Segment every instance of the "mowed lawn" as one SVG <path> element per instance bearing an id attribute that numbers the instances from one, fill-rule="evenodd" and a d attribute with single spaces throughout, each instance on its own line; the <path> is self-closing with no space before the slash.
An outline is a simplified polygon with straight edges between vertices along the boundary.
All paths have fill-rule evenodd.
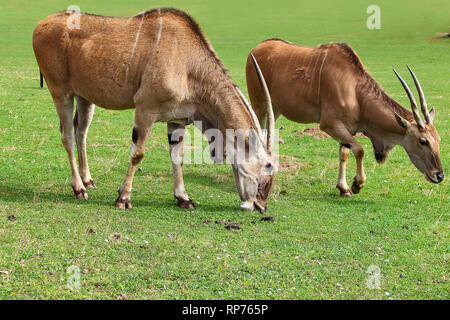
<path id="1" fill-rule="evenodd" d="M 436 33 L 449 31 L 450 2 L 370 1 L 192 1 L 60 1 L 2 0 L 0 8 L 0 299 L 9 299 L 331 299 L 449 299 L 449 265 L 450 87 L 450 39 L 434 40 Z M 411 65 L 421 81 L 430 106 L 437 106 L 435 124 L 442 138 L 441 154 L 446 180 L 439 185 L 430 184 L 412 164 L 402 148 L 396 147 L 385 165 L 376 164 L 369 139 L 360 139 L 366 151 L 365 160 L 367 183 L 361 193 L 351 198 L 340 199 L 336 185 L 338 162 L 338 144 L 333 140 L 298 134 L 312 125 L 300 125 L 281 118 L 276 124 L 284 143 L 280 145 L 281 160 L 298 163 L 285 165 L 289 169 L 279 172 L 269 200 L 267 216 L 274 216 L 274 222 L 263 222 L 258 212 L 241 212 L 231 168 L 225 165 L 184 165 L 186 189 L 197 205 L 195 212 L 178 209 L 172 195 L 172 178 L 165 123 L 155 125 L 148 143 L 146 156 L 135 176 L 132 197 L 133 209 L 124 212 L 113 207 L 117 192 L 127 169 L 134 111 L 108 111 L 97 107 L 88 137 L 88 154 L 91 171 L 97 190 L 88 190 L 89 200 L 76 200 L 72 193 L 69 164 L 59 136 L 59 121 L 47 88 L 39 89 L 39 72 L 31 46 L 32 32 L 38 21 L 50 14 L 76 4 L 85 12 L 107 15 L 130 16 L 159 5 L 172 6 L 185 10 L 197 20 L 235 81 L 246 95 L 245 62 L 250 50 L 264 39 L 275 37 L 310 46 L 333 41 L 346 41 L 355 49 L 370 72 L 394 99 L 409 107 L 408 99 L 392 71 L 394 66 L 413 87 L 405 65 Z M 368 30 L 366 7 L 375 3 L 381 7 L 381 30 Z M 366 281 L 373 279 L 367 270 L 380 270 L 380 288 L 369 289 Z M 79 289 L 71 289 L 68 285 L 78 267 L 81 272 Z M 350 185 L 355 171 L 355 161 L 351 154 L 347 174 Z M 227 230 L 221 220 L 241 223 L 241 230 Z"/>

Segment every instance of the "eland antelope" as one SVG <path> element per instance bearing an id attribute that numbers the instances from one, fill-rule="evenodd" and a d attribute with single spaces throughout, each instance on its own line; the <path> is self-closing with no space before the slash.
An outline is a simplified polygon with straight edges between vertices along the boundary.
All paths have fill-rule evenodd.
<path id="1" fill-rule="evenodd" d="M 373 146 L 376 160 L 380 163 L 384 162 L 390 150 L 396 145 L 402 145 L 412 162 L 425 176 L 427 180 L 433 183 L 440 183 L 444 178 L 440 157 L 440 137 L 433 124 L 435 113 L 434 109 L 428 110 L 424 93 L 413 71 L 408 67 L 419 94 L 421 108 L 425 121 L 421 119 L 415 99 L 408 86 L 398 73 L 394 71 L 410 99 L 412 113 L 387 95 L 380 86 L 367 72 L 355 51 L 345 43 L 331 43 L 318 46 L 314 48 L 298 45 L 279 39 L 269 39 L 258 45 L 251 52 L 257 60 L 266 80 L 272 100 L 275 120 L 282 114 L 289 120 L 301 123 L 319 123 L 321 129 L 340 143 L 339 156 L 340 162 L 337 186 L 342 196 L 352 196 L 352 192 L 359 193 L 366 180 L 363 165 L 364 150 L 359 142 L 353 136 L 360 131 L 370 138 Z M 266 123 L 267 114 L 264 105 L 264 95 L 256 78 L 253 64 L 249 58 L 246 65 L 247 86 L 251 103 L 262 126 Z M 346 165 L 350 149 L 354 153 L 357 163 L 357 170 L 351 190 L 346 181 Z"/>
<path id="2" fill-rule="evenodd" d="M 146 141 L 154 122 L 166 122 L 172 159 L 174 183 L 174 195 L 179 207 L 190 209 L 195 206 L 185 190 L 182 173 L 182 162 L 173 160 L 183 158 L 183 134 L 185 126 L 197 121 L 201 122 L 203 131 L 214 128 L 225 134 L 227 129 L 254 131 L 254 139 L 247 137 L 242 148 L 235 146 L 228 151 L 227 158 L 236 157 L 238 153 L 253 150 L 244 163 L 232 162 L 237 189 L 242 201 L 241 209 L 265 211 L 269 191 L 277 168 L 272 152 L 273 122 L 269 125 L 268 135 L 264 135 L 251 107 L 231 79 L 198 25 L 188 14 L 173 8 L 157 8 L 129 18 L 103 16 L 65 11 L 51 15 L 38 24 L 33 33 L 33 47 L 39 67 L 48 87 L 59 117 L 62 142 L 68 155 L 72 176 L 72 187 L 77 198 L 88 198 L 86 189 L 95 187 L 88 165 L 86 153 L 86 136 L 94 111 L 94 105 L 113 110 L 135 109 L 129 167 L 115 203 L 118 208 L 126 209 L 131 208 L 130 196 L 134 174 L 144 155 Z M 268 115 L 272 114 L 270 98 L 260 71 L 258 75 L 261 86 L 266 89 L 265 100 Z M 79 26 L 74 28 L 70 23 L 73 15 L 77 15 Z M 74 151 L 74 139 L 77 146 L 79 168 L 76 163 Z M 176 140 L 172 138 L 172 133 L 181 131 Z M 76 112 L 73 118 L 74 97 L 76 101 Z M 257 144 L 253 149 L 249 145 L 252 141 Z"/>

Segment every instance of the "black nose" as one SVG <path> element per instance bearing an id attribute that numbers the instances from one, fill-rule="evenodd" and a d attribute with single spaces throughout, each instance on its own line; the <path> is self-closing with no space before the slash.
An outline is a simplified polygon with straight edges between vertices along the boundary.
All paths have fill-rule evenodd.
<path id="1" fill-rule="evenodd" d="M 443 181 L 444 177 L 444 175 L 441 171 L 441 173 L 437 173 L 436 177 L 437 176 L 438 183 L 439 182 Z"/>

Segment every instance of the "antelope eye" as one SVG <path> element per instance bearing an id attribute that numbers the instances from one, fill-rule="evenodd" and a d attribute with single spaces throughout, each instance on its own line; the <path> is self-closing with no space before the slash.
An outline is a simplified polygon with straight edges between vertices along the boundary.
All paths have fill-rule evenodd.
<path id="1" fill-rule="evenodd" d="M 419 140 L 420 144 L 426 146 L 424 145 L 429 145 L 429 141 L 428 140 L 424 138 L 420 138 Z"/>

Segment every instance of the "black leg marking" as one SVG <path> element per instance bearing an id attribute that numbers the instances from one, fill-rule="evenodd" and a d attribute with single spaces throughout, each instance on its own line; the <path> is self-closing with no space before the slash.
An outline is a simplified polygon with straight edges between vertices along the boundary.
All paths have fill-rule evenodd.
<path id="1" fill-rule="evenodd" d="M 138 139 L 138 134 L 135 128 L 133 128 L 132 135 L 132 140 L 134 144 L 136 144 Z"/>
<path id="2" fill-rule="evenodd" d="M 169 145 L 174 145 L 179 143 L 183 141 L 183 136 L 179 136 L 177 141 L 172 139 L 172 135 L 170 132 L 168 135 L 168 139 Z"/>

